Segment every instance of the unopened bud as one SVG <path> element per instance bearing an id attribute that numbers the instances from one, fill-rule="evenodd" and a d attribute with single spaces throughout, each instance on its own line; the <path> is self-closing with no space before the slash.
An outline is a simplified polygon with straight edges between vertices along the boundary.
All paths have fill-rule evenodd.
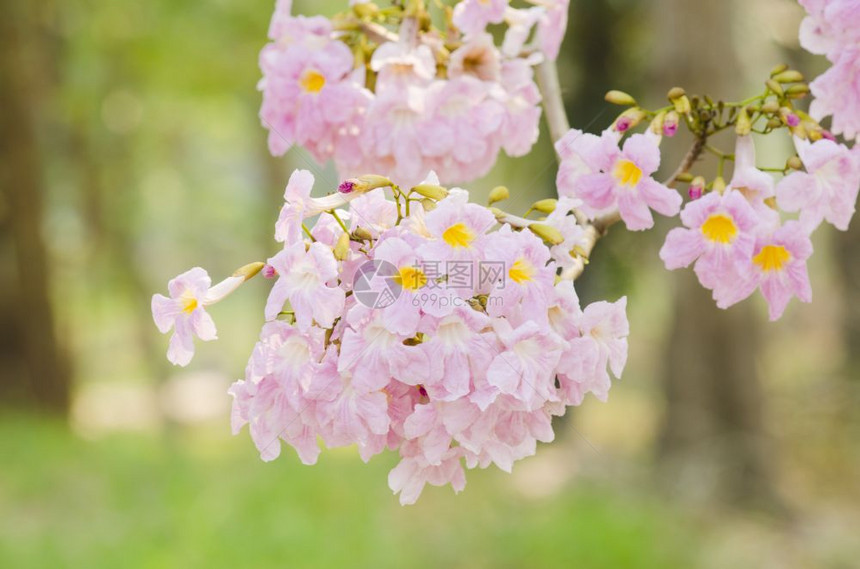
<path id="1" fill-rule="evenodd" d="M 558 245 L 564 242 L 564 238 L 561 232 L 556 228 L 546 224 L 540 223 L 533 223 L 528 226 L 529 230 L 537 236 L 544 240 L 544 241 L 553 245 Z"/>
<path id="2" fill-rule="evenodd" d="M 424 198 L 420 202 L 425 212 L 429 212 L 434 210 L 437 206 L 437 202 L 428 198 Z"/>
<path id="3" fill-rule="evenodd" d="M 771 114 L 775 113 L 779 111 L 779 104 L 775 101 L 769 101 L 761 106 L 761 111 L 766 114 Z"/>
<path id="4" fill-rule="evenodd" d="M 439 201 L 447 197 L 449 192 L 441 186 L 429 184 L 420 184 L 420 185 L 413 187 L 412 190 L 426 198 L 428 198 Z"/>
<path id="5" fill-rule="evenodd" d="M 620 133 L 626 132 L 632 128 L 636 127 L 647 115 L 641 108 L 632 108 L 619 115 L 613 125 L 614 130 Z"/>
<path id="6" fill-rule="evenodd" d="M 507 200 L 510 196 L 508 188 L 504 186 L 497 186 L 490 191 L 488 201 L 489 205 L 502 201 Z"/>
<path id="7" fill-rule="evenodd" d="M 611 90 L 604 95 L 606 101 L 612 104 L 624 106 L 632 106 L 636 105 L 635 99 L 629 94 L 619 90 Z"/>
<path id="8" fill-rule="evenodd" d="M 338 191 L 343 194 L 350 194 L 355 192 L 362 193 L 378 188 L 386 187 L 390 187 L 394 185 L 392 181 L 384 176 L 374 175 L 364 175 L 357 178 L 351 178 L 342 182 L 338 187 Z"/>
<path id="9" fill-rule="evenodd" d="M 804 76 L 798 71 L 789 69 L 777 74 L 771 77 L 773 80 L 779 83 L 798 83 L 804 81 Z"/>
<path id="10" fill-rule="evenodd" d="M 673 101 L 677 99 L 686 95 L 686 93 L 684 89 L 680 87 L 675 87 L 670 89 L 667 95 L 668 101 Z"/>
<path id="11" fill-rule="evenodd" d="M 781 85 L 776 81 L 772 79 L 768 79 L 765 84 L 769 90 L 775 94 L 780 98 L 784 96 L 784 91 Z"/>
<path id="12" fill-rule="evenodd" d="M 269 279 L 275 278 L 278 274 L 276 270 L 272 265 L 266 264 L 262 269 L 261 273 L 264 278 Z"/>
<path id="13" fill-rule="evenodd" d="M 825 129 L 822 129 L 821 132 L 822 138 L 835 142 L 837 142 L 837 140 L 835 136 L 829 131 Z"/>
<path id="14" fill-rule="evenodd" d="M 689 99 L 686 95 L 684 95 L 672 101 L 676 112 L 681 115 L 686 115 L 690 113 L 692 109 L 691 103 Z"/>
<path id="15" fill-rule="evenodd" d="M 737 118 L 735 127 L 735 131 L 738 136 L 745 136 L 751 133 L 752 127 L 751 121 L 748 113 L 746 108 L 742 107 L 739 112 Z"/>
<path id="16" fill-rule="evenodd" d="M 246 281 L 255 276 L 268 265 L 264 263 L 260 262 L 255 262 L 243 266 L 236 270 L 231 276 L 234 277 L 243 277 Z"/>
<path id="17" fill-rule="evenodd" d="M 726 183 L 722 176 L 717 176 L 714 180 L 712 184 L 712 189 L 720 194 L 723 194 L 726 188 Z"/>
<path id="18" fill-rule="evenodd" d="M 688 172 L 684 172 L 684 173 L 679 174 L 675 177 L 675 181 L 683 183 L 691 183 L 694 179 L 693 175 Z"/>
<path id="19" fill-rule="evenodd" d="M 359 226 L 354 230 L 353 230 L 352 234 L 357 240 L 364 241 L 370 241 L 374 238 L 371 232 L 365 228 Z"/>
<path id="20" fill-rule="evenodd" d="M 550 198 L 551 199 L 546 199 L 535 202 L 530 208 L 534 210 L 543 213 L 550 214 L 554 212 L 557 205 L 557 200 Z"/>
<path id="21" fill-rule="evenodd" d="M 654 134 L 660 136 L 663 134 L 663 128 L 666 115 L 666 111 L 660 111 L 651 122 L 649 126 L 649 130 Z"/>
<path id="22" fill-rule="evenodd" d="M 352 6 L 353 11 L 358 17 L 363 19 L 367 18 L 371 18 L 377 15 L 379 11 L 378 6 L 372 2 L 365 2 L 361 3 L 357 3 Z"/>
<path id="23" fill-rule="evenodd" d="M 801 99 L 806 97 L 810 93 L 810 89 L 808 85 L 803 83 L 790 86 L 785 92 L 787 98 L 792 99 Z"/>
<path id="24" fill-rule="evenodd" d="M 663 122 L 663 126 L 662 130 L 664 135 L 668 137 L 673 137 L 677 132 L 680 120 L 679 114 L 676 110 L 672 110 L 667 113 Z"/>
<path id="25" fill-rule="evenodd" d="M 696 200 L 702 197 L 705 187 L 706 182 L 703 176 L 698 176 L 693 179 L 690 185 L 688 190 L 688 194 L 691 200 Z"/>
<path id="26" fill-rule="evenodd" d="M 778 118 L 771 118 L 766 125 L 768 129 L 772 130 L 780 128 L 783 124 L 781 120 Z"/>
<path id="27" fill-rule="evenodd" d="M 801 160 L 798 156 L 792 156 L 787 160 L 786 165 L 786 169 L 799 170 L 803 170 L 803 164 Z"/>
<path id="28" fill-rule="evenodd" d="M 350 250 L 350 236 L 346 233 L 342 233 L 339 238 L 333 250 L 334 257 L 338 260 L 344 260 L 348 257 Z"/>
<path id="29" fill-rule="evenodd" d="M 807 130 L 803 124 L 798 123 L 796 126 L 790 126 L 788 127 L 792 135 L 800 139 L 805 140 L 809 139 L 809 134 Z"/>
<path id="30" fill-rule="evenodd" d="M 789 66 L 785 64 L 779 64 L 772 69 L 770 73 L 770 77 L 773 77 L 789 69 Z"/>

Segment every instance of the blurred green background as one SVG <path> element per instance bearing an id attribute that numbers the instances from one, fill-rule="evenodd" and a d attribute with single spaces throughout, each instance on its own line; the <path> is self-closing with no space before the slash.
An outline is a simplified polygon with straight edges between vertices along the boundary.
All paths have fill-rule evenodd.
<path id="1" fill-rule="evenodd" d="M 271 255 L 273 226 L 289 172 L 298 166 L 316 171 L 321 194 L 337 184 L 334 170 L 314 165 L 300 149 L 279 160 L 269 157 L 258 118 L 257 55 L 265 41 L 273 0 L 119 2 L 104 0 L 4 0 L 0 32 L 0 264 L 0 567 L 491 567 L 666 568 L 671 567 L 858 568 L 860 516 L 860 257 L 857 224 L 846 234 L 819 230 L 812 268 L 815 303 L 791 305 L 783 321 L 768 325 L 760 299 L 720 312 L 687 274 L 664 272 L 656 256 L 668 223 L 645 235 L 615 230 L 600 244 L 579 289 L 584 301 L 630 296 L 631 358 L 607 405 L 590 399 L 557 425 L 558 440 L 506 473 L 470 470 L 465 492 L 428 487 L 416 506 L 402 508 L 387 488 L 386 475 L 397 459 L 389 453 L 363 465 L 352 448 L 324 452 L 317 467 L 303 467 L 289 448 L 275 463 L 262 464 L 247 434 L 230 437 L 228 384 L 241 374 L 261 324 L 267 284 L 255 281 L 211 311 L 219 327 L 219 342 L 200 345 L 192 366 L 174 369 L 164 358 L 167 340 L 152 325 L 148 301 L 172 276 L 198 264 L 217 280 L 244 263 Z M 826 64 L 799 51 L 795 34 L 803 11 L 791 0 L 572 0 L 569 31 L 559 64 L 572 125 L 598 132 L 615 118 L 601 96 L 611 87 L 637 93 L 646 106 L 657 107 L 673 84 L 735 101 L 757 91 L 773 64 L 786 61 L 814 77 Z M 556 167 L 545 132 L 531 157 L 502 160 L 489 176 L 468 186 L 478 197 L 502 182 L 518 196 L 510 210 L 552 194 Z M 789 151 L 786 139 L 760 144 L 761 162 L 780 166 Z M 295 2 L 294 12 L 332 14 L 347 2 Z M 686 151 L 681 136 L 667 149 L 665 170 Z"/>

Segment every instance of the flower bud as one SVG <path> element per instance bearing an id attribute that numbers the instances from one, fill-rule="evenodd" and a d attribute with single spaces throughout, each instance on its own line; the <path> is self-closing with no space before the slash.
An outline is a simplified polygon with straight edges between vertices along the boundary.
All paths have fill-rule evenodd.
<path id="1" fill-rule="evenodd" d="M 604 95 L 606 101 L 612 104 L 624 106 L 632 106 L 636 105 L 635 99 L 629 94 L 619 90 L 611 90 Z"/>
<path id="2" fill-rule="evenodd" d="M 550 214 L 554 212 L 557 204 L 557 200 L 551 198 L 538 201 L 531 205 L 531 209 L 543 213 Z"/>
<path id="3" fill-rule="evenodd" d="M 346 233 L 342 233 L 339 238 L 333 250 L 334 257 L 338 260 L 344 260 L 348 257 L 350 250 L 350 236 Z"/>
<path id="4" fill-rule="evenodd" d="M 787 160 L 786 165 L 786 169 L 799 170 L 803 170 L 803 164 L 801 160 L 798 156 L 792 156 Z"/>
<path id="5" fill-rule="evenodd" d="M 722 176 L 717 176 L 714 180 L 712 184 L 712 189 L 720 194 L 724 194 L 726 187 L 726 183 Z"/>
<path id="6" fill-rule="evenodd" d="M 420 185 L 413 187 L 412 190 L 426 198 L 429 198 L 438 201 L 448 197 L 448 191 L 441 186 L 429 184 L 420 184 Z"/>
<path id="7" fill-rule="evenodd" d="M 664 121 L 662 130 L 664 135 L 668 137 L 673 137 L 677 132 L 680 120 L 678 112 L 674 110 L 667 112 Z"/>
<path id="8" fill-rule="evenodd" d="M 677 113 L 681 115 L 686 115 L 690 113 L 692 109 L 691 103 L 689 99 L 685 94 L 673 101 L 674 108 Z"/>
<path id="9" fill-rule="evenodd" d="M 654 134 L 660 136 L 663 134 L 663 129 L 666 115 L 666 111 L 660 111 L 651 122 L 649 126 L 649 130 Z"/>
<path id="10" fill-rule="evenodd" d="M 271 279 L 277 277 L 278 275 L 277 271 L 272 265 L 266 264 L 263 268 L 261 272 L 262 276 L 267 279 Z"/>
<path id="11" fill-rule="evenodd" d="M 806 97 L 810 92 L 810 88 L 806 83 L 801 83 L 790 86 L 785 92 L 787 98 L 792 99 L 801 99 Z"/>
<path id="12" fill-rule="evenodd" d="M 667 96 L 669 101 L 673 101 L 677 99 L 686 95 L 686 93 L 684 89 L 680 87 L 674 87 L 668 92 Z"/>
<path id="13" fill-rule="evenodd" d="M 365 2 L 361 3 L 357 3 L 352 6 L 353 11 L 358 17 L 363 19 L 367 18 L 371 18 L 377 15 L 379 11 L 378 6 L 372 2 Z"/>
<path id="14" fill-rule="evenodd" d="M 425 212 L 429 212 L 434 210 L 437 206 L 437 202 L 428 198 L 424 198 L 420 202 Z"/>
<path id="15" fill-rule="evenodd" d="M 768 79 L 765 84 L 769 90 L 781 98 L 784 96 L 784 91 L 781 85 L 776 81 L 772 79 Z"/>
<path id="16" fill-rule="evenodd" d="M 362 241 L 372 241 L 373 237 L 371 232 L 365 228 L 358 226 L 352 233 L 355 238 Z"/>
<path id="17" fill-rule="evenodd" d="M 766 125 L 768 129 L 772 130 L 780 128 L 783 124 L 781 120 L 777 118 L 771 118 Z"/>
<path id="18" fill-rule="evenodd" d="M 641 108 L 631 108 L 620 115 L 613 124 L 613 129 L 618 132 L 623 133 L 637 126 L 647 115 Z"/>
<path id="19" fill-rule="evenodd" d="M 507 200 L 510 196 L 508 188 L 504 186 L 497 186 L 490 191 L 488 201 L 489 205 L 502 201 Z"/>
<path id="20" fill-rule="evenodd" d="M 544 241 L 553 245 L 558 245 L 564 242 L 564 238 L 561 232 L 556 228 L 546 224 L 540 223 L 533 223 L 528 226 L 529 230 L 537 236 L 544 240 Z"/>
<path id="21" fill-rule="evenodd" d="M 777 74 L 772 76 L 772 80 L 773 80 L 779 83 L 798 83 L 804 81 L 803 75 L 798 71 L 789 69 Z"/>
<path id="22" fill-rule="evenodd" d="M 357 178 L 351 178 L 342 182 L 338 188 L 339 193 L 344 194 L 350 194 L 355 192 L 362 193 L 378 188 L 387 187 L 391 187 L 394 185 L 392 181 L 384 176 L 374 175 L 364 175 Z"/>
<path id="23" fill-rule="evenodd" d="M 742 107 L 739 112 L 736 120 L 735 131 L 738 136 L 745 136 L 751 133 L 752 128 L 752 124 L 746 107 Z"/>
<path id="24" fill-rule="evenodd" d="M 773 77 L 789 69 L 789 66 L 783 63 L 776 66 L 772 69 L 770 73 L 770 77 Z"/>
<path id="25" fill-rule="evenodd" d="M 245 281 L 249 280 L 258 274 L 262 270 L 267 266 L 265 263 L 259 262 L 255 262 L 243 266 L 236 270 L 231 276 L 234 277 L 243 277 Z"/>
<path id="26" fill-rule="evenodd" d="M 766 114 L 771 114 L 775 113 L 779 111 L 779 104 L 775 101 L 769 101 L 761 106 L 761 111 Z"/>
<path id="27" fill-rule="evenodd" d="M 675 181 L 685 183 L 691 183 L 694 179 L 693 175 L 688 172 L 684 172 L 684 173 L 679 174 L 675 177 Z"/>
<path id="28" fill-rule="evenodd" d="M 705 187 L 706 183 L 704 177 L 700 176 L 696 176 L 691 183 L 688 190 L 688 194 L 691 200 L 696 200 L 702 197 Z"/>

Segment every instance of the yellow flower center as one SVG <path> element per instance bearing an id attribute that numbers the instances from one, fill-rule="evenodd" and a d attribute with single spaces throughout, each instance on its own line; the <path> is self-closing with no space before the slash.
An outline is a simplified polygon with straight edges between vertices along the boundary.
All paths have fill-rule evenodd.
<path id="1" fill-rule="evenodd" d="M 322 90 L 326 83 L 326 80 L 324 76 L 316 70 L 308 69 L 303 72 L 299 82 L 302 89 L 308 93 L 318 93 Z"/>
<path id="2" fill-rule="evenodd" d="M 442 235 L 443 240 L 450 246 L 456 248 L 464 248 L 469 247 L 475 238 L 474 233 L 463 223 L 456 223 L 444 231 Z"/>
<path id="3" fill-rule="evenodd" d="M 419 269 L 412 266 L 400 267 L 398 274 L 393 277 L 394 281 L 404 289 L 415 292 L 425 286 L 427 282 L 427 276 Z"/>
<path id="4" fill-rule="evenodd" d="M 522 258 L 518 258 L 513 264 L 509 270 L 508 273 L 510 279 L 518 284 L 522 284 L 532 280 L 535 270 L 533 265 L 528 261 Z"/>
<path id="5" fill-rule="evenodd" d="M 182 312 L 189 314 L 193 312 L 198 306 L 198 300 L 192 296 L 188 296 L 183 299 L 183 305 Z"/>
<path id="6" fill-rule="evenodd" d="M 763 247 L 761 251 L 753 258 L 753 262 L 760 267 L 762 271 L 766 272 L 783 270 L 785 264 L 790 261 L 791 255 L 784 246 L 774 245 L 768 245 Z"/>
<path id="7" fill-rule="evenodd" d="M 733 241 L 739 231 L 733 220 L 730 216 L 723 214 L 712 214 L 701 227 L 701 231 L 707 240 L 724 244 L 727 244 Z"/>
<path id="8" fill-rule="evenodd" d="M 613 176 L 622 186 L 636 186 L 639 182 L 642 176 L 642 171 L 634 162 L 624 159 L 617 162 L 614 168 Z"/>

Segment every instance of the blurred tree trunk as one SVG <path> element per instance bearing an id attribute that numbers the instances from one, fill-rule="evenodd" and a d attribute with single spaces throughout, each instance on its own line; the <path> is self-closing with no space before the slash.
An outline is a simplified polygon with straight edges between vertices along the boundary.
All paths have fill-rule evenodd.
<path id="1" fill-rule="evenodd" d="M 710 294 L 699 285 L 691 270 L 675 272 L 676 290 L 670 335 L 664 358 L 663 386 L 666 408 L 658 446 L 658 454 L 673 490 L 706 498 L 726 500 L 741 505 L 771 506 L 775 503 L 762 419 L 763 404 L 761 382 L 756 363 L 760 345 L 757 320 L 748 301 L 723 312 L 716 308 Z M 720 2 L 681 0 L 659 0 L 654 4 L 657 24 L 654 37 L 667 39 L 658 43 L 662 53 L 657 54 L 658 84 L 666 89 L 680 83 L 692 93 L 708 93 L 718 97 L 740 95 L 738 84 L 743 82 L 731 38 L 736 8 L 741 7 L 730 1 Z M 668 157 L 671 164 L 679 162 L 677 157 Z M 724 140 L 729 149 L 734 142 Z"/>
<path id="2" fill-rule="evenodd" d="M 40 409 L 63 413 L 67 410 L 69 399 L 70 370 L 56 334 L 49 288 L 48 257 L 42 235 L 44 183 L 34 113 L 42 96 L 43 85 L 36 81 L 42 59 L 41 35 L 37 17 L 45 3 L 20 0 L 6 3 L 0 23 L 0 76 L 4 77 L 0 95 L 0 183 L 4 192 L 0 218 L 0 251 L 4 267 L 11 267 L 0 278 L 0 312 L 3 324 L 0 328 L 0 400 L 3 404 L 32 406 Z"/>
<path id="3" fill-rule="evenodd" d="M 860 293 L 860 216 L 856 216 L 847 232 L 835 231 L 835 251 L 836 265 L 839 277 L 842 282 L 842 292 L 845 299 L 856 299 Z M 846 361 L 845 366 L 848 377 L 856 381 L 860 378 L 860 303 L 853 301 L 843 303 L 842 310 L 842 328 L 845 346 Z"/>

